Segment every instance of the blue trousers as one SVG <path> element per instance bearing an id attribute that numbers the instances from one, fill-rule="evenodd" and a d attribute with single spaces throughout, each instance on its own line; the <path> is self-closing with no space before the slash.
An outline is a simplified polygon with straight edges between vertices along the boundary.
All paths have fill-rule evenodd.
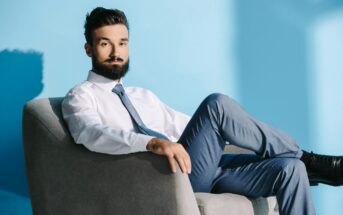
<path id="1" fill-rule="evenodd" d="M 315 212 L 309 190 L 309 182 L 305 166 L 300 159 L 302 152 L 300 148 L 292 138 L 286 134 L 254 118 L 248 114 L 234 101 L 227 96 L 220 94 L 210 94 L 201 104 L 186 127 L 178 142 L 181 143 L 188 152 L 191 158 L 192 166 L 192 171 L 189 176 L 194 192 L 202 192 L 223 193 L 227 192 L 245 195 L 251 197 L 259 197 L 276 196 L 279 207 L 279 211 L 281 215 L 313 215 Z M 237 155 L 223 154 L 224 148 L 227 143 L 231 144 L 254 151 L 257 155 Z"/>

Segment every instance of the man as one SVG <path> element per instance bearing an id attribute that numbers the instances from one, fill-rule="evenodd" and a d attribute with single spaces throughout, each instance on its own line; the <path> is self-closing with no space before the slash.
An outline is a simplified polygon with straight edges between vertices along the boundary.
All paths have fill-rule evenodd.
<path id="1" fill-rule="evenodd" d="M 101 8 L 96 8 L 86 17 L 85 28 L 86 41 L 85 48 L 87 54 L 92 60 L 92 68 L 86 81 L 72 89 L 65 97 L 62 107 L 64 118 L 76 143 L 82 144 L 90 150 L 101 153 L 114 154 L 124 154 L 145 151 L 149 151 L 167 157 L 172 172 L 176 171 L 174 160 L 176 160 L 182 171 L 189 174 L 190 181 L 195 192 L 212 192 L 217 193 L 230 192 L 254 197 L 275 195 L 278 201 L 280 214 L 316 214 L 313 205 L 309 191 L 309 179 L 314 184 L 319 182 L 337 186 L 343 183 L 342 157 L 338 157 L 319 155 L 302 151 L 293 139 L 286 134 L 256 119 L 244 112 L 240 106 L 227 96 L 220 94 L 212 94 L 205 99 L 191 118 L 182 113 L 176 111 L 164 104 L 151 92 L 145 89 L 134 87 L 122 87 L 122 80 L 129 68 L 129 29 L 127 20 L 123 11 Z M 245 155 L 230 156 L 222 155 L 226 142 L 254 151 L 258 155 Z"/>

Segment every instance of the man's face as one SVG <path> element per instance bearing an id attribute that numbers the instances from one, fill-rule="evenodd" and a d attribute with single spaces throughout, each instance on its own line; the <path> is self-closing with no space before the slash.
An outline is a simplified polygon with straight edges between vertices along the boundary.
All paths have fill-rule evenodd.
<path id="1" fill-rule="evenodd" d="M 97 73 L 111 79 L 115 80 L 119 79 L 124 76 L 127 72 L 129 67 L 129 57 L 128 34 L 128 30 L 125 25 L 119 24 L 114 25 L 109 25 L 101 27 L 97 29 L 93 32 L 93 45 L 86 43 L 85 47 L 87 55 L 92 58 L 93 70 Z"/>

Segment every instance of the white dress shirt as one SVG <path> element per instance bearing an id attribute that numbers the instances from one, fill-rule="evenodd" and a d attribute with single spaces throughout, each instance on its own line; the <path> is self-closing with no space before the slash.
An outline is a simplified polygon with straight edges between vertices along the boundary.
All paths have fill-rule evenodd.
<path id="1" fill-rule="evenodd" d="M 120 99 L 112 90 L 118 82 L 109 79 L 90 71 L 87 80 L 70 90 L 65 97 L 62 106 L 63 116 L 76 143 L 82 144 L 90 150 L 97 152 L 111 154 L 124 154 L 142 151 L 146 151 L 146 145 L 154 137 L 138 133 L 128 112 Z M 148 90 L 136 87 L 125 87 L 125 91 L 146 126 L 151 129 L 166 135 L 172 141 L 177 141 L 189 121 L 190 117 L 182 113 L 176 111 L 161 102 L 155 94 Z"/>

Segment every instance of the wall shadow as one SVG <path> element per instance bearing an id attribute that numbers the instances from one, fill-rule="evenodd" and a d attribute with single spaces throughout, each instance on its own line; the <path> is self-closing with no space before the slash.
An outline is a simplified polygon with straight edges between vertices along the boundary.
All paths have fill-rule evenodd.
<path id="1" fill-rule="evenodd" d="M 0 127 L 1 131 L 0 140 L 0 170 L 1 174 L 0 181 L 0 189 L 4 190 L 25 196 L 29 196 L 28 191 L 27 178 L 26 178 L 24 158 L 22 139 L 22 115 L 23 105 L 28 101 L 36 97 L 42 92 L 43 86 L 42 80 L 43 68 L 43 54 L 35 51 L 5 50 L 0 50 L 0 69 L 2 78 L 2 82 L 0 86 L 0 92 L 2 92 L 2 96 L 0 108 L 1 122 Z"/>
<path id="2" fill-rule="evenodd" d="M 309 59 L 309 39 L 308 30 L 314 22 L 322 16 L 335 10 L 338 6 L 342 6 L 342 2 L 336 0 L 329 2 L 299 1 L 289 1 L 277 2 L 270 0 L 253 1 L 235 0 L 236 18 L 237 42 L 236 46 L 239 88 L 239 92 L 243 106 L 251 113 L 261 120 L 266 122 L 291 134 L 304 149 L 314 149 L 313 143 L 310 143 L 311 120 L 310 101 L 310 77 L 313 73 Z"/>
<path id="3" fill-rule="evenodd" d="M 311 103 L 316 95 L 310 91 L 313 87 L 312 78 L 314 74 L 313 68 L 315 64 L 311 59 L 313 47 L 310 47 L 313 35 L 309 34 L 312 25 L 322 18 L 343 8 L 343 1 L 339 0 L 325 1 L 283 1 L 263 0 L 257 1 L 235 0 L 234 6 L 236 13 L 236 34 L 237 72 L 240 99 L 244 107 L 257 118 L 285 131 L 295 138 L 303 149 L 311 150 L 317 148 L 316 143 L 310 142 L 317 135 L 312 132 L 315 125 L 310 124 L 314 121 L 312 113 L 315 107 L 311 107 Z M 328 193 L 328 188 L 324 186 L 310 188 L 314 198 L 314 203 L 318 214 L 327 214 L 336 213 L 341 210 L 338 204 L 330 208 L 323 205 L 325 193 Z M 330 198 L 340 198 L 338 192 Z"/>

